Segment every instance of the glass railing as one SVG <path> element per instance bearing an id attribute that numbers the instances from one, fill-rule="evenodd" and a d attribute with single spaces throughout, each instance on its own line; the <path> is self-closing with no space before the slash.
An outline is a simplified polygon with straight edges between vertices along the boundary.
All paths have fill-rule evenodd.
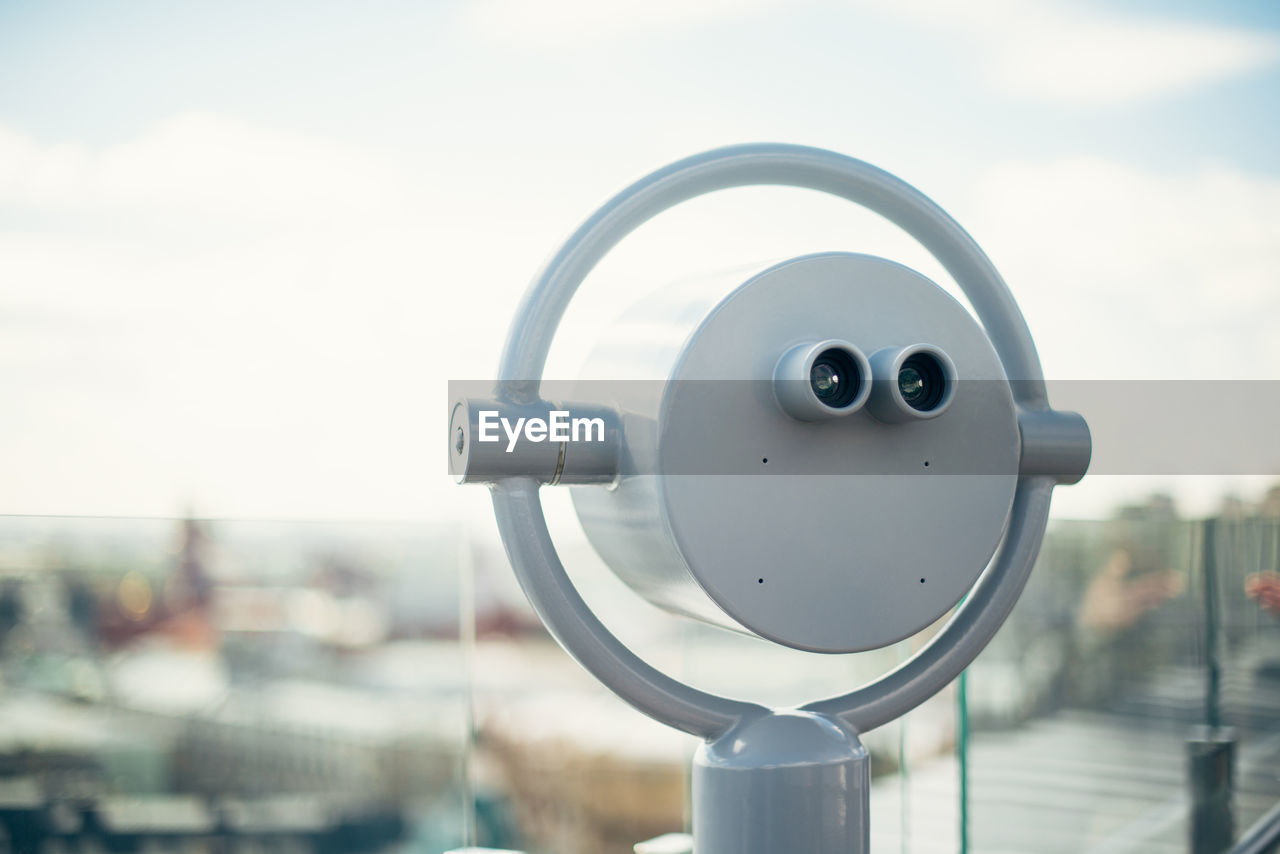
<path id="1" fill-rule="evenodd" d="M 1280 576 L 1276 576 L 1280 522 L 1240 515 L 1201 522 L 1179 522 L 1149 507 L 1108 523 L 1059 522 L 1051 528 L 1035 573 L 1005 628 L 967 674 L 966 800 L 968 851 L 1222 852 L 1280 799 Z"/>
<path id="2" fill-rule="evenodd" d="M 490 529 L 469 535 L 454 525 L 10 517 L 0 526 L 0 851 L 154 851 L 443 852 L 468 844 L 546 854 L 629 852 L 641 840 L 688 829 L 688 765 L 696 743 L 641 716 L 598 686 L 549 639 L 525 603 Z M 1109 522 L 1055 522 L 1028 587 L 1005 627 L 962 680 L 903 719 L 864 736 L 873 758 L 872 850 L 878 852 L 1194 852 L 1222 850 L 1280 800 L 1280 578 L 1276 578 L 1280 522 L 1243 515 L 1189 523 L 1153 506 Z M 808 655 L 662 614 L 626 589 L 579 539 L 560 546 L 580 591 L 607 624 L 646 659 L 701 688 L 773 705 L 801 703 L 855 687 L 907 658 L 936 628 L 888 649 L 848 656 Z"/>

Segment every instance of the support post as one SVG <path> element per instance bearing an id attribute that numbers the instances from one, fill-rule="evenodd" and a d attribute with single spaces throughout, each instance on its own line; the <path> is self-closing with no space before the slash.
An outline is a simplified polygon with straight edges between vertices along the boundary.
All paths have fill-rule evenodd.
<path id="1" fill-rule="evenodd" d="M 1189 825 L 1191 854 L 1222 854 L 1230 849 L 1234 836 L 1234 820 L 1232 806 L 1232 796 L 1236 739 L 1231 728 L 1200 728 L 1187 741 L 1191 802 L 1191 811 Z"/>
<path id="2" fill-rule="evenodd" d="M 1202 526 L 1202 559 L 1201 563 L 1205 617 L 1206 673 L 1205 700 L 1205 725 L 1195 728 L 1187 743 L 1191 812 L 1189 826 L 1191 854 L 1219 854 L 1230 849 L 1235 832 L 1232 801 L 1236 736 L 1231 728 L 1223 726 L 1220 701 L 1221 683 L 1219 612 L 1219 582 L 1217 560 L 1217 520 L 1210 518 Z"/>
<path id="3" fill-rule="evenodd" d="M 698 854 L 867 854 L 869 850 L 869 816 L 870 756 L 854 731 L 838 719 L 811 712 L 790 710 L 770 712 L 744 720 L 720 737 L 703 745 L 695 755 L 693 771 L 693 836 Z"/>

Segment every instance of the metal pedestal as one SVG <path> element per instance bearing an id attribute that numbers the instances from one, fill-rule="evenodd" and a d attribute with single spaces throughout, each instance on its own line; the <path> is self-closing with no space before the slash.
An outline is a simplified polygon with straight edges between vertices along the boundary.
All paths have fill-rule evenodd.
<path id="1" fill-rule="evenodd" d="M 803 711 L 777 711 L 746 719 L 717 739 L 701 746 L 693 763 L 693 835 L 696 854 L 866 854 L 869 850 L 869 808 L 870 758 L 854 731 L 836 718 Z"/>

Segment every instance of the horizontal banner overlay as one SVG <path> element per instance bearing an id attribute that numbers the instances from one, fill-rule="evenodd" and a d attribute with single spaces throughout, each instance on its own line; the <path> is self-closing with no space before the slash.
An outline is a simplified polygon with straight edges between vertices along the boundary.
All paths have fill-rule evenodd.
<path id="1" fill-rule="evenodd" d="M 517 453 L 534 446 L 571 460 L 575 446 L 602 442 L 617 445 L 618 472 L 624 475 L 953 475 L 1006 476 L 1019 474 L 1019 432 L 1011 427 L 1015 409 L 1000 401 L 1030 399 L 1014 380 L 955 380 L 950 406 L 935 417 L 887 424 L 865 407 L 813 422 L 795 419 L 778 404 L 774 380 L 699 380 L 665 381 L 596 379 L 501 386 L 493 380 L 450 381 L 450 405 L 470 399 L 478 413 L 468 436 L 449 438 L 476 443 L 471 452 Z M 1280 475 L 1280 380 L 1064 380 L 1046 382 L 1052 408 L 1081 414 L 1093 439 L 1089 475 Z M 983 447 L 983 453 L 966 453 L 966 438 Z"/>

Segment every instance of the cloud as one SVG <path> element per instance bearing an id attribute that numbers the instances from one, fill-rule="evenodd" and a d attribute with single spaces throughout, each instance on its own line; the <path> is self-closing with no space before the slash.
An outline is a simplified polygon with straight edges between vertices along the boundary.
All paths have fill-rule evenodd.
<path id="1" fill-rule="evenodd" d="M 1109 106 L 1178 94 L 1237 76 L 1273 67 L 1280 61 L 1280 38 L 1274 34 L 1205 24 L 1118 15 L 1088 5 L 1038 0 L 980 0 L 962 5 L 940 0 L 868 0 L 875 8 L 923 27 L 961 35 L 979 54 L 985 78 L 994 89 L 1017 98 L 1067 106 Z"/>
<path id="2" fill-rule="evenodd" d="M 1280 61 L 1280 39 L 1275 34 L 1207 24 L 1119 14 L 1088 5 L 1047 0 L 976 0 L 962 4 L 944 0 L 863 0 L 841 7 L 852 16 L 830 18 L 834 25 L 874 28 L 882 17 L 904 21 L 917 28 L 939 32 L 976 54 L 982 77 L 991 88 L 1013 98 L 1065 106 L 1102 107 L 1176 95 L 1231 78 L 1272 67 Z M 626 0 L 604 3 L 593 0 L 547 0 L 534 4 L 519 0 L 480 0 L 462 12 L 461 23 L 470 35 L 516 48 L 561 49 L 657 32 L 684 32 L 715 23 L 793 14 L 797 4 L 773 0 Z"/>
<path id="3" fill-rule="evenodd" d="M 517 204 L 495 210 L 488 196 L 468 191 L 479 171 L 451 160 L 432 172 L 314 138 L 264 128 L 226 116 L 190 113 L 166 121 L 109 148 L 45 144 L 0 127 L 0 260 L 0 371 L 14 416 L 0 425 L 0 512 L 159 514 L 193 501 L 206 512 L 265 516 L 402 515 L 422 512 L 422 483 L 443 472 L 435 456 L 419 453 L 445 395 L 445 377 L 500 332 L 509 314 L 476 309 L 478 259 L 501 233 L 504 252 L 483 264 L 493 303 L 510 307 L 552 238 L 534 225 L 510 221 L 524 212 Z"/>
<path id="4" fill-rule="evenodd" d="M 435 450 L 444 440 L 440 412 L 447 379 L 478 378 L 492 372 L 511 313 L 531 273 L 592 204 L 634 172 L 633 156 L 602 155 L 588 175 L 565 163 L 541 170 L 557 182 L 550 194 L 524 159 L 424 156 L 397 163 L 338 145 L 207 114 L 188 114 L 106 149 L 44 144 L 0 128 L 0 210 L 21 226 L 0 228 L 0 368 L 12 417 L 0 423 L 0 512 L 166 513 L 193 499 L 203 512 L 264 516 L 414 516 L 459 501 Z M 1223 166 L 1169 175 L 1096 157 L 1003 164 L 969 178 L 969 203 L 949 205 L 1003 271 L 1030 322 L 1050 377 L 1271 377 L 1280 369 L 1280 340 L 1271 329 L 1280 313 L 1280 183 Z M 701 272 L 836 248 L 878 253 L 937 275 L 904 238 L 842 201 L 776 187 L 722 193 L 675 209 L 613 251 L 571 305 L 550 364 L 568 368 L 618 311 L 651 288 Z"/>
<path id="5" fill-rule="evenodd" d="M 1010 163 L 988 170 L 975 182 L 972 210 L 965 222 L 1008 279 L 1039 342 L 1048 374 L 1057 379 L 1158 377 L 1169 379 L 1280 378 L 1280 342 L 1274 334 L 1275 319 L 1280 316 L 1280 179 L 1256 177 L 1226 166 L 1206 167 L 1187 174 L 1162 174 L 1103 159 L 1079 157 L 1039 163 Z"/>
<path id="6" fill-rule="evenodd" d="M 135 211 L 140 209 L 241 217 L 257 220 L 324 216 L 327 205 L 366 211 L 384 204 L 395 191 L 394 176 L 376 160 L 325 141 L 264 128 L 223 115 L 190 111 L 159 123 L 136 138 L 98 151 L 79 144 L 44 145 L 18 132 L 0 127 L 0 204 L 64 211 Z"/>
<path id="7" fill-rule="evenodd" d="M 716 21 L 738 19 L 795 5 L 779 0 L 623 0 L 602 3 L 597 0 L 548 0 L 532 3 L 521 0 L 480 0 L 469 5 L 462 18 L 463 26 L 474 34 L 486 39 L 514 45 L 531 45 L 541 48 L 573 45 L 586 39 L 602 41 L 620 36 L 664 30 L 684 30 Z"/>

